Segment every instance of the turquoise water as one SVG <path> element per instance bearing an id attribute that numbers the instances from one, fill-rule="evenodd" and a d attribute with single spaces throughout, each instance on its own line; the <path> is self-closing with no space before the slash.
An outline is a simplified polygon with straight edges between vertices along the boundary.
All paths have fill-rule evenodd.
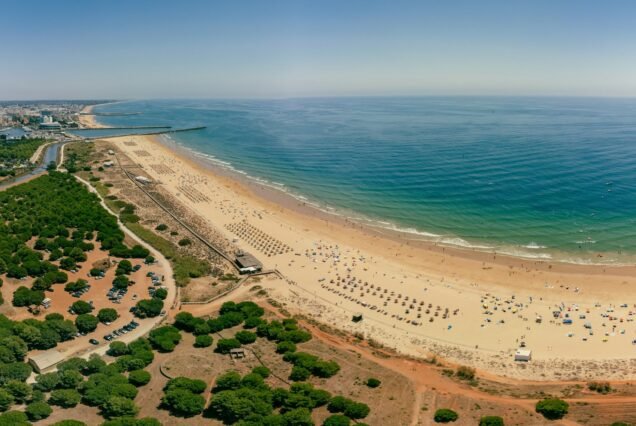
<path id="1" fill-rule="evenodd" d="M 206 159 L 249 174 L 326 209 L 380 226 L 405 230 L 415 238 L 432 239 L 454 244 L 542 258 L 558 256 L 574 262 L 631 262 L 636 251 L 636 99 L 480 98 L 442 97 L 438 98 L 340 98 L 334 99 L 137 101 L 97 106 L 99 112 L 144 112 L 135 116 L 98 117 L 102 123 L 113 126 L 138 125 L 171 125 L 176 128 L 205 125 L 207 130 L 170 135 L 176 142 L 203 155 Z"/>

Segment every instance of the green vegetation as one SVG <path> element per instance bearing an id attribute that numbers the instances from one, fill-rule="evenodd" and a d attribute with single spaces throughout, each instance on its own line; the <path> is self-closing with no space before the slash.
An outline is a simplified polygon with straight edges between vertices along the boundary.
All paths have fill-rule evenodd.
<path id="1" fill-rule="evenodd" d="M 135 315 L 140 318 L 145 318 L 154 317 L 158 316 L 161 312 L 164 305 L 163 300 L 153 297 L 154 298 L 141 300 L 137 303 L 136 308 Z"/>
<path id="2" fill-rule="evenodd" d="M 0 164 L 5 165 L 0 168 L 0 176 L 14 175 L 14 167 L 29 160 L 36 151 L 38 147 L 47 141 L 43 139 L 19 139 L 21 140 L 9 141 L 4 141 L 0 146 Z"/>
<path id="3" fill-rule="evenodd" d="M 44 419 L 50 416 L 52 409 L 49 404 L 43 401 L 35 401 L 26 406 L 25 412 L 29 420 L 36 421 Z"/>
<path id="4" fill-rule="evenodd" d="M 504 426 L 504 422 L 502 417 L 498 416 L 485 416 L 481 418 L 479 422 L 479 426 Z"/>
<path id="5" fill-rule="evenodd" d="M 92 312 L 93 308 L 90 304 L 84 301 L 80 300 L 71 304 L 71 308 L 73 312 L 74 313 L 78 315 L 85 314 Z"/>
<path id="6" fill-rule="evenodd" d="M 368 378 L 366 382 L 366 385 L 371 388 L 376 388 L 380 386 L 381 382 L 379 379 L 373 378 Z"/>
<path id="7" fill-rule="evenodd" d="M 588 384 L 588 389 L 602 394 L 607 394 L 611 392 L 612 390 L 611 385 L 607 382 L 591 382 L 589 383 Z"/>
<path id="8" fill-rule="evenodd" d="M 457 420 L 459 416 L 458 415 L 455 411 L 448 409 L 443 408 L 436 410 L 436 411 L 434 415 L 434 421 L 438 423 L 446 423 L 453 422 Z"/>
<path id="9" fill-rule="evenodd" d="M 456 372 L 456 376 L 462 380 L 466 380 L 470 381 L 475 379 L 475 369 L 470 367 L 465 366 L 461 366 L 459 367 L 458 367 Z"/>
<path id="10" fill-rule="evenodd" d="M 162 399 L 162 407 L 169 410 L 173 416 L 190 417 L 201 413 L 205 406 L 205 399 L 201 394 L 206 390 L 206 383 L 200 380 L 191 379 L 184 377 L 179 377 L 169 381 L 164 388 L 164 395 Z"/>
<path id="11" fill-rule="evenodd" d="M 87 333 L 94 331 L 98 325 L 99 321 L 94 315 L 88 314 L 81 314 L 76 318 L 75 323 L 76 327 L 80 332 Z"/>
<path id="12" fill-rule="evenodd" d="M 118 314 L 116 310 L 112 308 L 103 308 L 98 312 L 97 317 L 101 323 L 111 322 L 115 321 L 118 317 Z"/>
<path id="13" fill-rule="evenodd" d="M 188 284 L 191 278 L 196 278 L 210 274 L 211 268 L 208 262 L 194 257 L 190 255 L 180 253 L 178 248 L 174 244 L 137 223 L 128 223 L 126 226 L 134 233 L 161 253 L 172 262 L 175 280 L 177 285 L 182 287 Z"/>
<path id="14" fill-rule="evenodd" d="M 168 325 L 154 329 L 149 334 L 149 340 L 153 348 L 161 352 L 172 352 L 181 339 L 181 336 L 178 329 L 173 326 Z"/>
<path id="15" fill-rule="evenodd" d="M 196 336 L 194 346 L 198 348 L 203 348 L 211 346 L 213 342 L 213 338 L 211 336 L 207 335 L 198 335 L 200 336 Z"/>
<path id="16" fill-rule="evenodd" d="M 535 408 L 537 412 L 543 415 L 546 419 L 553 420 L 561 419 L 568 413 L 569 405 L 568 403 L 560 399 L 556 398 L 547 398 L 542 400 L 537 403 Z"/>
<path id="17" fill-rule="evenodd" d="M 134 370 L 129 373 L 128 380 L 131 384 L 137 387 L 143 386 L 150 382 L 152 376 L 147 371 L 143 370 Z"/>

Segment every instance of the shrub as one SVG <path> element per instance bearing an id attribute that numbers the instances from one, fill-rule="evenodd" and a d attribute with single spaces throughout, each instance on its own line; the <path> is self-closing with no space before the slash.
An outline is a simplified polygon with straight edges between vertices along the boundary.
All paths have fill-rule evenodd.
<path id="1" fill-rule="evenodd" d="M 191 241 L 189 238 L 184 238 L 178 241 L 178 243 L 179 246 L 186 246 L 191 245 L 192 242 Z"/>
<path id="2" fill-rule="evenodd" d="M 56 388 L 60 382 L 60 378 L 58 372 L 53 372 L 51 373 L 41 374 L 36 377 L 36 382 L 34 388 L 43 392 L 48 392 Z"/>
<path id="3" fill-rule="evenodd" d="M 69 408 L 74 407 L 80 402 L 81 396 L 77 390 L 71 389 L 58 389 L 52 391 L 49 398 L 49 403 L 53 405 L 59 406 L 63 408 Z"/>
<path id="4" fill-rule="evenodd" d="M 308 379 L 311 375 L 310 371 L 302 367 L 298 366 L 294 366 L 292 369 L 289 379 L 295 381 L 304 381 Z"/>
<path id="5" fill-rule="evenodd" d="M 149 383 L 151 379 L 151 374 L 144 370 L 134 370 L 129 373 L 128 377 L 128 381 L 133 385 L 137 387 L 143 386 Z"/>
<path id="6" fill-rule="evenodd" d="M 111 322 L 115 321 L 118 317 L 118 314 L 116 310 L 111 308 L 103 308 L 98 312 L 97 317 L 101 323 Z"/>
<path id="7" fill-rule="evenodd" d="M 161 288 L 160 288 L 156 290 L 153 297 L 157 298 L 161 300 L 165 300 L 167 297 L 168 293 L 167 289 Z"/>
<path id="8" fill-rule="evenodd" d="M 213 342 L 213 338 L 211 336 L 207 335 L 200 335 L 195 337 L 194 347 L 201 348 L 207 347 L 211 346 Z"/>
<path id="9" fill-rule="evenodd" d="M 13 405 L 15 401 L 14 397 L 10 394 L 7 390 L 0 388 L 0 411 L 5 411 Z"/>
<path id="10" fill-rule="evenodd" d="M 589 383 L 588 384 L 588 389 L 602 394 L 606 394 L 610 392 L 611 392 L 611 385 L 607 382 L 591 382 Z"/>
<path id="11" fill-rule="evenodd" d="M 332 415 L 326 418 L 324 422 L 323 421 L 323 426 L 349 426 L 351 422 L 351 421 L 347 416 L 341 415 L 339 415 L 335 414 L 337 415 Z"/>
<path id="12" fill-rule="evenodd" d="M 455 411 L 448 409 L 443 408 L 437 410 L 434 415 L 434 421 L 438 423 L 447 423 L 456 421 L 458 419 L 458 415 Z"/>
<path id="13" fill-rule="evenodd" d="M 546 418 L 552 420 L 560 419 L 566 415 L 568 411 L 569 405 L 568 403 L 560 399 L 556 398 L 548 398 L 537 402 L 537 403 L 535 408 L 537 412 L 541 414 Z"/>
<path id="14" fill-rule="evenodd" d="M 236 333 L 235 336 L 236 340 L 237 340 L 242 344 L 250 344 L 255 342 L 257 338 L 256 334 L 249 331 L 247 331 L 243 330 Z"/>
<path id="15" fill-rule="evenodd" d="M 463 380 L 473 380 L 475 377 L 475 370 L 476 369 L 465 366 L 459 366 L 456 373 L 457 377 Z"/>
<path id="16" fill-rule="evenodd" d="M 345 408 L 344 413 L 347 417 L 354 419 L 358 419 L 366 417 L 370 413 L 370 408 L 365 403 L 353 402 L 349 402 Z"/>
<path id="17" fill-rule="evenodd" d="M 99 321 L 96 317 L 90 314 L 82 314 L 77 317 L 75 321 L 75 325 L 80 332 L 88 333 L 94 331 L 98 325 Z"/>
<path id="18" fill-rule="evenodd" d="M 203 396 L 191 392 L 185 389 L 181 389 L 177 388 L 166 392 L 162 399 L 162 406 L 168 409 L 172 415 L 178 416 L 189 417 L 199 414 L 203 411 L 205 404 L 205 400 Z"/>
<path id="19" fill-rule="evenodd" d="M 90 313 L 93 309 L 93 307 L 88 303 L 84 301 L 80 300 L 75 302 L 71 305 L 71 308 L 75 314 L 79 315 L 84 314 Z"/>
<path id="20" fill-rule="evenodd" d="M 168 381 L 168 382 L 164 388 L 167 391 L 177 389 L 184 389 L 196 394 L 200 394 L 204 392 L 206 388 L 206 384 L 204 381 L 196 379 L 192 379 L 185 377 L 178 377 Z"/>
<path id="21" fill-rule="evenodd" d="M 117 357 L 124 355 L 126 355 L 130 353 L 130 351 L 127 345 L 123 342 L 120 341 L 110 342 L 109 348 L 106 353 L 110 356 Z"/>
<path id="22" fill-rule="evenodd" d="M 175 327 L 171 326 L 164 326 L 158 328 L 151 331 L 149 335 L 149 340 L 153 348 L 157 349 L 161 352 L 172 352 L 181 339 L 181 336 L 179 332 Z"/>
<path id="23" fill-rule="evenodd" d="M 163 308 L 164 304 L 162 300 L 157 298 L 153 298 L 151 299 L 144 299 L 139 301 L 136 306 L 137 310 L 135 311 L 135 315 L 140 318 L 149 318 L 158 316 L 161 312 Z"/>
<path id="24" fill-rule="evenodd" d="M 41 401 L 37 401 L 31 403 L 26 407 L 25 412 L 30 421 L 36 421 L 44 419 L 50 416 L 52 410 L 50 406 L 45 402 Z"/>
<path id="25" fill-rule="evenodd" d="M 28 426 L 32 425 L 28 421 L 27 415 L 23 412 L 12 410 L 7 412 L 0 415 L 0 425 L 15 426 Z"/>
<path id="26" fill-rule="evenodd" d="M 124 397 L 118 396 L 111 396 L 102 407 L 102 413 L 106 418 L 125 417 L 133 417 L 137 415 L 139 409 L 136 405 L 133 400 Z"/>
<path id="27" fill-rule="evenodd" d="M 16 403 L 23 403 L 28 400 L 31 396 L 32 390 L 31 386 L 24 382 L 15 380 L 12 380 L 4 385 L 5 390 L 9 392 L 14 398 Z"/>
<path id="28" fill-rule="evenodd" d="M 485 416 L 480 419 L 479 426 L 504 426 L 504 422 L 502 417 L 498 416 Z"/>
<path id="29" fill-rule="evenodd" d="M 270 369 L 264 366 L 257 366 L 252 369 L 252 373 L 257 374 L 264 378 L 268 378 L 269 377 L 271 373 Z"/>
<path id="30" fill-rule="evenodd" d="M 129 285 L 129 279 L 126 275 L 120 274 L 115 277 L 112 283 L 115 288 L 120 289 L 126 289 Z"/>
<path id="31" fill-rule="evenodd" d="M 349 400 L 348 399 L 341 396 L 334 396 L 329 402 L 327 406 L 328 411 L 332 413 L 339 413 L 344 412 Z"/>
<path id="32" fill-rule="evenodd" d="M 216 380 L 214 390 L 215 393 L 225 390 L 234 390 L 240 387 L 241 380 L 241 376 L 236 371 L 230 371 L 217 377 Z"/>
<path id="33" fill-rule="evenodd" d="M 69 420 L 63 420 L 55 423 L 50 426 L 87 426 L 86 423 L 77 420 L 73 420 L 71 419 Z"/>
<path id="34" fill-rule="evenodd" d="M 368 378 L 365 385 L 371 388 L 376 388 L 380 386 L 381 382 L 379 379 L 375 378 Z"/>
<path id="35" fill-rule="evenodd" d="M 168 229 L 168 226 L 165 224 L 160 224 L 156 226 L 155 229 L 159 231 L 164 231 Z"/>
<path id="36" fill-rule="evenodd" d="M 288 352 L 295 352 L 296 350 L 296 345 L 292 342 L 288 341 L 284 341 L 277 344 L 276 352 L 280 354 L 284 354 Z"/>
<path id="37" fill-rule="evenodd" d="M 216 351 L 220 353 L 226 354 L 230 352 L 231 349 L 236 349 L 241 347 L 241 343 L 236 339 L 219 339 L 217 343 Z"/>

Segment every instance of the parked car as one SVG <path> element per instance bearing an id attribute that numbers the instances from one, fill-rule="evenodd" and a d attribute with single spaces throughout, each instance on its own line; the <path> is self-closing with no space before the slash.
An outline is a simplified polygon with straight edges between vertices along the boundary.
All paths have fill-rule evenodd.
<path id="1" fill-rule="evenodd" d="M 95 339 L 90 339 L 89 342 L 90 343 L 94 345 L 98 345 L 99 343 L 99 341 Z"/>

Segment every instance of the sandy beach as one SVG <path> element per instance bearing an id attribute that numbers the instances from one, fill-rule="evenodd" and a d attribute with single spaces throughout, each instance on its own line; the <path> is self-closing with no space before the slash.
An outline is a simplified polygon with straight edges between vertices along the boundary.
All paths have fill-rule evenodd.
<path id="1" fill-rule="evenodd" d="M 97 122 L 94 115 L 83 115 L 86 114 L 92 114 L 92 110 L 97 105 L 90 105 L 83 108 L 80 115 L 78 116 L 78 120 L 80 124 L 83 128 L 100 128 L 105 126 Z"/>
<path id="2" fill-rule="evenodd" d="M 253 254 L 263 262 L 265 269 L 278 269 L 286 280 L 264 280 L 272 297 L 284 303 L 287 309 L 339 329 L 358 334 L 410 356 L 426 358 L 434 355 L 498 375 L 539 380 L 574 378 L 632 378 L 636 375 L 632 358 L 636 328 L 633 321 L 636 308 L 629 291 L 636 282 L 636 268 L 551 263 L 437 246 L 433 243 L 407 241 L 396 235 L 385 235 L 351 222 L 314 211 L 301 202 L 245 180 L 239 180 L 166 145 L 159 137 L 133 136 L 108 139 L 115 147 L 140 165 L 146 175 L 216 229 L 232 245 Z M 514 362 L 513 355 L 521 345 L 533 351 L 530 363 Z M 94 126 L 93 116 L 82 116 L 83 124 Z M 356 323 L 350 321 L 354 313 L 362 313 L 363 321 Z"/>

